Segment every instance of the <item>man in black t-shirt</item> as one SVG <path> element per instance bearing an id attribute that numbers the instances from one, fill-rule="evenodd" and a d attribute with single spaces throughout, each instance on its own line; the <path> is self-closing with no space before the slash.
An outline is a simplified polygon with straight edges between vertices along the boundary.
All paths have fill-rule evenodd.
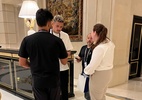
<path id="1" fill-rule="evenodd" d="M 87 36 L 87 41 L 86 39 L 87 45 L 82 46 L 82 47 L 79 53 L 78 57 L 76 57 L 77 61 L 78 62 L 82 61 L 82 72 L 80 73 L 84 74 L 84 69 L 90 62 L 92 54 L 92 48 L 91 50 L 92 42 L 92 38 L 90 32 Z M 88 91 L 84 93 L 84 98 L 85 96 L 86 100 L 90 100 L 90 98 L 89 91 Z M 87 79 L 86 86 L 88 89 L 89 87 L 89 79 Z"/>
<path id="2" fill-rule="evenodd" d="M 36 14 L 36 19 L 39 31 L 35 33 L 24 38 L 21 44 L 19 52 L 19 62 L 20 66 L 22 66 L 26 68 L 29 68 L 30 66 L 32 77 L 32 86 L 34 94 L 35 100 L 60 100 L 60 83 L 59 58 L 62 64 L 66 64 L 67 62 L 67 53 L 64 44 L 61 39 L 49 33 L 49 29 L 51 28 L 51 21 L 53 18 L 52 14 L 47 10 L 45 9 L 39 9 Z M 28 62 L 28 57 L 29 59 L 30 62 Z"/>
<path id="3" fill-rule="evenodd" d="M 87 45 L 82 46 L 80 51 L 78 55 L 78 57 L 76 57 L 77 61 L 78 62 L 82 61 L 82 73 L 84 73 L 84 69 L 86 66 L 87 65 L 88 65 L 91 59 L 92 52 L 91 47 L 93 43 L 92 42 L 92 38 L 90 32 L 87 36 L 86 43 L 87 41 Z"/>

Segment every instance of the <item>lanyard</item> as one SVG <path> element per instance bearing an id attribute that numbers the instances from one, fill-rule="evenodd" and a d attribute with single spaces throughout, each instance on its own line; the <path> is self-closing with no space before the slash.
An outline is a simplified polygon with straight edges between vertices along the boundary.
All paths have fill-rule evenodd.
<path id="1" fill-rule="evenodd" d="M 61 35 L 59 32 L 59 37 L 60 39 Z M 53 31 L 53 29 L 51 34 L 53 34 L 54 36 Z"/>
<path id="2" fill-rule="evenodd" d="M 90 48 L 86 48 L 85 51 L 84 58 L 84 62 L 87 62 L 88 57 L 91 50 Z M 86 50 L 89 49 L 88 51 Z"/>
<path id="3" fill-rule="evenodd" d="M 47 30 L 43 29 L 42 29 L 37 32 L 49 32 Z"/>

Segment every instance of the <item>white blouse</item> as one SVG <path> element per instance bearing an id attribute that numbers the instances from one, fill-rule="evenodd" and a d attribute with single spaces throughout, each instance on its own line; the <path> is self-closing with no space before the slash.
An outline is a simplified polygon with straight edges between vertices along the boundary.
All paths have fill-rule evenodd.
<path id="1" fill-rule="evenodd" d="M 102 43 L 100 44 L 95 48 L 94 49 L 92 55 L 92 57 L 90 63 L 86 66 L 84 70 L 85 74 L 89 75 L 93 75 L 92 74 L 96 72 L 94 71 L 108 70 L 113 68 L 113 64 L 114 52 L 115 45 L 110 41 L 106 43 Z"/>

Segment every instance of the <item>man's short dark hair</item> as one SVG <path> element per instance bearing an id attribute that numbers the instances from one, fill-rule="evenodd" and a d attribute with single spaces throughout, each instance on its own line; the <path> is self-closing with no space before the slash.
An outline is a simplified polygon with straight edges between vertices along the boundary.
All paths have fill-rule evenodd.
<path id="1" fill-rule="evenodd" d="M 53 18 L 53 16 L 51 12 L 46 9 L 41 9 L 43 8 L 39 9 L 36 13 L 36 17 L 37 25 L 41 27 L 44 26 L 46 26 L 47 22 L 52 20 Z"/>

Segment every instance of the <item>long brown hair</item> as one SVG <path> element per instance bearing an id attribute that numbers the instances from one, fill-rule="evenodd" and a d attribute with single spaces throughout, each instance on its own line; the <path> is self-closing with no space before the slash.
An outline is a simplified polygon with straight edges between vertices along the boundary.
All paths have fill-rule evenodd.
<path id="1" fill-rule="evenodd" d="M 93 44 L 91 48 L 93 49 L 101 43 L 105 41 L 107 38 L 107 28 L 102 24 L 96 24 L 95 26 L 94 24 L 93 31 L 93 32 L 97 32 L 96 33 L 99 37 L 99 38 L 95 44 Z"/>

